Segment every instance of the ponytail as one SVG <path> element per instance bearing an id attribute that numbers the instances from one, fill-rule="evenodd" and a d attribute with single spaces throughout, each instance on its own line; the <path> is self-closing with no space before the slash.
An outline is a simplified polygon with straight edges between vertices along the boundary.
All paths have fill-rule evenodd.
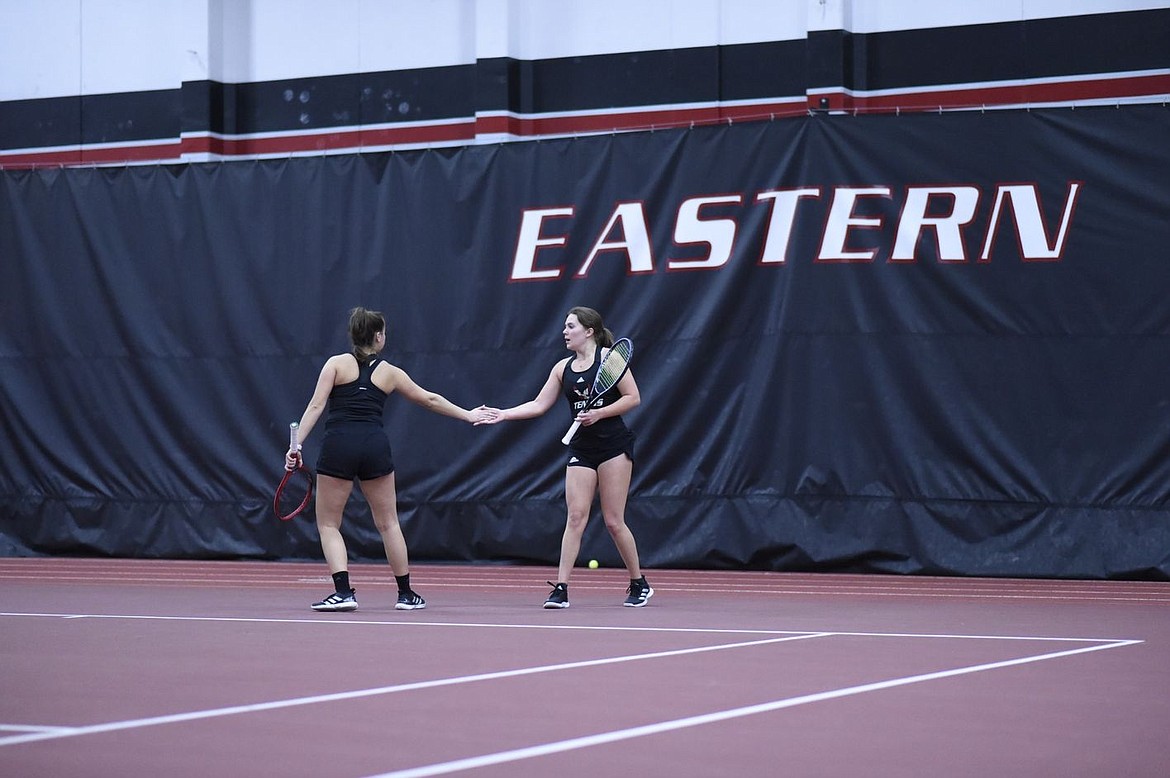
<path id="1" fill-rule="evenodd" d="M 377 334 L 386 328 L 385 319 L 382 313 L 375 311 L 370 311 L 362 307 L 355 307 L 350 311 L 349 328 L 349 335 L 355 355 L 359 360 L 375 352 L 374 343 Z"/>
<path id="2" fill-rule="evenodd" d="M 609 348 L 614 344 L 615 340 L 613 333 L 605 327 L 600 313 L 594 309 L 582 306 L 571 308 L 567 315 L 575 315 L 582 327 L 594 330 L 593 338 L 597 346 L 604 348 Z"/>

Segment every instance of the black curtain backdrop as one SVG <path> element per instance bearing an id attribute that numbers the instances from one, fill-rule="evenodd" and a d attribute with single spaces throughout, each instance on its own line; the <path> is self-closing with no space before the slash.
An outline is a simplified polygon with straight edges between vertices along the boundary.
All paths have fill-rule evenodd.
<path id="1" fill-rule="evenodd" d="M 617 334 L 632 337 L 643 405 L 626 418 L 639 437 L 628 515 L 646 566 L 1105 578 L 1170 578 L 1170 305 L 1170 111 L 1161 106 L 874 117 L 821 116 L 754 124 L 450 149 L 193 165 L 0 172 L 0 555 L 71 554 L 180 558 L 320 558 L 312 513 L 283 524 L 270 511 L 291 419 L 299 418 L 325 357 L 346 350 L 345 319 L 354 304 L 384 310 L 390 323 L 387 356 L 421 384 L 462 405 L 512 405 L 532 398 L 563 351 L 561 324 L 573 304 L 596 306 Z M 564 519 L 562 434 L 571 417 L 563 407 L 537 420 L 476 429 L 391 397 L 385 417 L 396 455 L 402 523 L 415 561 L 555 562 Z M 962 188 L 977 204 L 960 229 L 963 257 L 943 257 L 935 229 L 921 229 L 912 259 L 895 259 L 892 247 L 915 190 Z M 817 191 L 799 200 L 784 262 L 763 261 L 765 241 L 778 235 L 765 192 L 796 187 Z M 513 279 L 526 211 L 573 209 L 543 222 L 540 249 L 528 269 L 562 271 L 557 279 Z M 686 200 L 735 197 L 699 209 L 708 236 L 734 228 L 731 255 L 717 267 L 684 267 L 720 252 L 687 233 Z M 384 558 L 364 502 L 353 499 L 345 529 L 357 559 Z M 581 557 L 619 564 L 598 515 L 588 529 Z M 963 198 L 933 195 L 925 215 L 946 220 Z M 875 252 L 871 261 L 826 261 L 834 247 Z M 649 255 L 622 248 L 637 243 L 640 212 L 649 240 Z M 1052 254 L 1036 255 L 1036 217 Z M 845 203 L 848 189 L 881 190 Z M 315 463 L 317 434 L 305 450 Z"/>

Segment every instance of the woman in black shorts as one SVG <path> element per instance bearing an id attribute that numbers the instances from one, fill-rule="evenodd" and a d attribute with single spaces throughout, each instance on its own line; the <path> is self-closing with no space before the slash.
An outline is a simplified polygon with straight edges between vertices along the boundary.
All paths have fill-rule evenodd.
<path id="1" fill-rule="evenodd" d="M 382 424 L 385 399 L 396 390 L 406 399 L 436 413 L 476 424 L 493 417 L 495 412 L 482 407 L 472 411 L 457 406 L 441 396 L 417 386 L 403 370 L 378 357 L 386 342 L 386 326 L 383 314 L 358 307 L 350 311 L 349 334 L 354 351 L 329 357 L 321 370 L 313 395 L 300 420 L 300 441 L 307 439 L 328 404 L 328 413 L 317 466 L 316 515 L 322 548 L 335 584 L 335 592 L 310 607 L 319 611 L 353 611 L 359 607 L 349 581 L 347 548 L 340 532 L 343 510 L 351 493 L 355 477 L 370 507 L 399 589 L 396 609 L 411 610 L 425 608 L 425 600 L 410 588 L 408 549 L 398 521 L 394 467 L 390 445 Z M 300 456 L 299 450 L 286 452 L 286 469 L 296 468 Z"/>
<path id="2" fill-rule="evenodd" d="M 590 389 L 604 353 L 615 342 L 612 333 L 604 327 L 601 315 L 591 308 L 575 307 L 567 314 L 563 331 L 566 347 L 575 354 L 556 362 L 537 397 L 526 403 L 504 410 L 480 423 L 534 418 L 547 412 L 563 394 L 575 419 L 581 421 L 581 426 L 569 444 L 565 488 L 567 520 L 562 539 L 557 581 L 544 604 L 544 608 L 568 608 L 568 580 L 579 553 L 581 541 L 595 495 L 599 492 L 603 519 L 631 578 L 624 606 L 642 607 L 654 593 L 642 573 L 635 539 L 625 521 L 625 510 L 632 473 L 634 436 L 621 419 L 621 414 L 640 405 L 640 394 L 632 373 L 627 372 L 617 385 L 603 395 L 600 407 L 588 409 Z"/>

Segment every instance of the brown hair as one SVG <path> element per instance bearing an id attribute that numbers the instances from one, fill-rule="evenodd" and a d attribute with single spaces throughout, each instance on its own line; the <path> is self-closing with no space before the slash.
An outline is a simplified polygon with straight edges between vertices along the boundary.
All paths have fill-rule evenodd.
<path id="1" fill-rule="evenodd" d="M 575 315 L 582 327 L 594 330 L 593 339 L 599 347 L 606 348 L 611 347 L 615 341 L 613 334 L 609 329 L 605 327 L 600 313 L 594 309 L 582 306 L 578 306 L 570 309 L 567 315 Z"/>
<path id="2" fill-rule="evenodd" d="M 377 333 L 384 330 L 386 326 L 385 319 L 382 313 L 375 311 L 370 311 L 362 307 L 355 307 L 350 311 L 349 328 L 349 336 L 354 349 L 354 354 L 360 358 L 374 353 L 374 343 Z"/>

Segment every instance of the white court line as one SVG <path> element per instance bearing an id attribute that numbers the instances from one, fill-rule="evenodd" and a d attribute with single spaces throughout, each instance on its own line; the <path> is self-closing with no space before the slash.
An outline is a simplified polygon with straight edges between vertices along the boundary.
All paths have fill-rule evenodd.
<path id="1" fill-rule="evenodd" d="M 778 588 L 760 588 L 762 584 L 719 583 L 701 585 L 665 583 L 660 586 L 663 592 L 686 593 L 790 596 L 965 599 L 1058 601 L 1067 602 L 1137 602 L 1170 603 L 1170 589 L 1164 594 L 1142 590 L 1129 594 L 1104 589 L 1022 588 L 1014 590 L 1002 587 L 983 588 L 931 587 L 889 589 L 879 585 L 821 585 L 814 583 L 780 583 Z M 312 584 L 331 583 L 330 579 L 282 579 L 241 575 L 191 577 L 129 577 L 122 575 L 64 575 L 51 573 L 35 577 L 39 583 L 78 582 L 93 582 L 101 584 L 134 584 L 154 586 L 167 584 L 190 585 L 211 588 L 227 588 L 244 584 L 275 587 L 290 584 Z M 510 583 L 452 580 L 429 580 L 421 585 L 436 589 L 512 590 L 534 588 L 530 579 L 516 579 Z M 609 583 L 581 581 L 574 585 L 576 591 L 594 591 L 613 590 Z M 362 584 L 369 588 L 389 588 L 397 585 L 393 580 L 369 579 Z M 27 581 L 27 574 L 7 575 L 0 569 L 0 580 Z M 656 587 L 662 580 L 655 578 Z"/>
<path id="2" fill-rule="evenodd" d="M 384 773 L 368 778 L 422 778 L 512 762 L 708 724 L 834 699 L 918 683 L 1052 659 L 1106 649 L 1132 645 L 1143 641 L 1120 641 L 1110 644 L 1098 645 L 1034 656 L 887 680 L 763 703 L 619 730 L 457 760 Z"/>
<path id="3" fill-rule="evenodd" d="M 108 619 L 209 622 L 373 626 L 391 626 L 552 630 L 718 634 L 801 636 L 810 634 L 838 636 L 949 639 L 1116 643 L 1126 639 L 1081 637 L 915 633 L 867 632 L 848 632 L 824 630 L 785 630 L 742 628 L 703 628 L 553 624 L 525 624 L 478 622 L 448 622 L 413 620 L 378 621 L 337 618 L 333 615 L 319 618 L 293 618 L 229 617 L 116 614 L 78 614 L 43 612 L 0 612 L 0 617 L 23 617 L 77 619 Z M 1143 642 L 1138 639 L 1127 642 Z"/>
<path id="4" fill-rule="evenodd" d="M 635 661 L 763 645 L 828 636 L 828 633 L 801 633 L 803 634 L 749 641 L 563 663 L 403 684 L 344 692 L 204 710 L 72 728 L 64 731 L 30 733 L 0 738 L 0 747 L 17 744 L 153 726 L 321 703 L 385 695 L 399 692 L 433 688 Z"/>
<path id="5" fill-rule="evenodd" d="M 1043 636 L 807 631 L 750 629 L 679 628 L 546 624 L 506 624 L 466 622 L 380 621 L 341 619 L 281 619 L 271 618 L 0 612 L 0 616 L 72 619 L 117 619 L 209 622 L 391 626 L 524 629 L 778 635 L 776 638 L 553 665 L 299 698 L 80 727 L 43 728 L 30 734 L 0 738 L 0 746 L 209 718 L 422 689 L 569 669 L 821 637 L 839 636 L 1027 641 L 1092 642 L 1098 645 L 1036 657 L 1032 657 L 874 684 L 767 704 L 765 709 L 755 710 L 756 706 L 744 713 L 727 712 L 706 715 L 731 718 L 854 693 L 1011 665 L 1108 648 L 1137 644 L 1140 640 Z M 576 739 L 532 748 L 550 750 L 501 760 L 507 761 L 654 733 L 638 729 Z M 670 727 L 671 722 L 649 726 L 674 728 L 710 722 L 697 721 Z M 565 743 L 580 743 L 569 747 L 559 747 Z M 520 749 L 526 753 L 533 749 Z"/>
<path id="6" fill-rule="evenodd" d="M 70 731 L 75 728 L 70 727 L 56 726 L 11 725 L 9 724 L 0 724 L 0 731 L 35 732 L 47 732 Z"/>
<path id="7" fill-rule="evenodd" d="M 865 597 L 888 598 L 920 597 L 1012 600 L 1170 603 L 1170 587 L 1156 583 L 1113 581 L 1046 582 L 1042 581 L 1017 582 L 1012 579 L 981 579 L 957 584 L 952 579 L 943 583 L 935 576 L 895 582 L 885 582 L 842 574 L 821 581 L 787 575 L 766 581 L 754 574 L 734 576 L 726 571 L 687 571 L 681 580 L 674 574 L 679 571 L 655 571 L 655 580 L 664 592 L 756 594 L 766 596 L 813 596 L 832 597 L 848 594 Z M 162 576 L 141 571 L 148 565 L 77 565 L 35 575 L 38 582 L 91 581 L 103 584 L 184 585 L 227 587 L 246 582 L 268 587 L 290 583 L 329 583 L 329 578 L 307 572 L 306 565 L 282 565 L 280 569 L 225 563 L 213 566 L 183 566 L 183 572 Z M 526 568 L 439 569 L 434 578 L 424 572 L 424 586 L 438 588 L 500 590 L 532 589 L 533 578 Z M 29 581 L 29 565 L 6 565 L 0 560 L 0 580 Z M 597 580 L 587 577 L 576 584 L 583 591 L 599 591 L 613 586 L 599 575 Z M 366 580 L 367 587 L 394 587 L 393 579 L 375 577 Z M 704 581 L 696 586 L 696 577 Z"/>
<path id="8" fill-rule="evenodd" d="M 182 616 L 119 614 L 75 614 L 44 612 L 0 612 L 0 617 L 21 617 L 73 619 L 107 619 L 244 623 L 293 624 L 335 626 L 364 626 L 484 628 L 549 630 L 640 632 L 769 635 L 806 635 L 819 630 L 780 630 L 737 628 L 688 628 L 554 624 L 525 624 L 462 622 L 448 622 L 413 620 L 361 620 L 331 615 L 319 618 L 285 618 Z M 1087 639 L 1105 642 L 1111 639 Z"/>

